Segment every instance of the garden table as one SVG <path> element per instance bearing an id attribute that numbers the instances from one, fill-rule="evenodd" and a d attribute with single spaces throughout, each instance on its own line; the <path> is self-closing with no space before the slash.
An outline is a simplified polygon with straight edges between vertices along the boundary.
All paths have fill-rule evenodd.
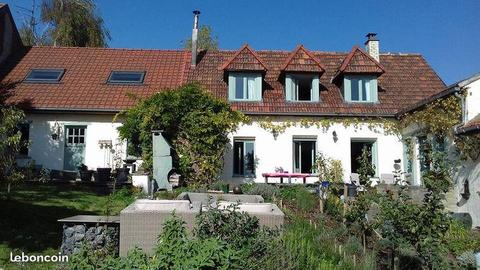
<path id="1" fill-rule="evenodd" d="M 265 183 L 269 184 L 268 183 L 268 178 L 280 178 L 280 183 L 283 184 L 283 178 L 288 178 L 288 183 L 291 184 L 291 179 L 292 177 L 297 178 L 302 178 L 303 180 L 303 184 L 306 184 L 306 177 L 309 177 L 314 176 L 316 175 L 305 173 L 295 173 L 281 172 L 275 173 L 263 173 L 262 175 L 265 179 Z"/>

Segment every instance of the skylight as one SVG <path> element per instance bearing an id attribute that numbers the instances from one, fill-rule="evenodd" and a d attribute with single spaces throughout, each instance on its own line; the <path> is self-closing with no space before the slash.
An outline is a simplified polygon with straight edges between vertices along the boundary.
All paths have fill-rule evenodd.
<path id="1" fill-rule="evenodd" d="M 145 72 L 143 71 L 112 71 L 108 80 L 109 83 L 120 83 L 135 84 L 139 84 L 143 83 Z"/>
<path id="2" fill-rule="evenodd" d="M 31 69 L 27 76 L 26 75 L 25 81 L 30 82 L 59 82 L 61 79 L 65 71 L 64 69 Z"/>

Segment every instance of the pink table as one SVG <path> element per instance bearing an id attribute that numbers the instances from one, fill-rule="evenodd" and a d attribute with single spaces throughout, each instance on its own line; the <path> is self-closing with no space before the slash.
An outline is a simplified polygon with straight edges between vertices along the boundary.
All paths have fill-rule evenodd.
<path id="1" fill-rule="evenodd" d="M 291 183 L 291 179 L 292 177 L 297 178 L 302 178 L 303 180 L 303 184 L 306 184 L 306 177 L 308 177 L 312 176 L 311 174 L 301 173 L 263 173 L 262 175 L 265 179 L 265 183 L 268 183 L 268 178 L 280 178 L 280 183 L 284 184 L 283 183 L 283 178 L 288 178 L 288 182 L 289 184 Z"/>

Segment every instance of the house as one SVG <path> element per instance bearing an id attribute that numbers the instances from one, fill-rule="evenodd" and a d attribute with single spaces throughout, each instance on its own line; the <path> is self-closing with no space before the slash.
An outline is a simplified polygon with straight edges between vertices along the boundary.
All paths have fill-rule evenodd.
<path id="1" fill-rule="evenodd" d="M 223 180 L 235 183 L 247 181 L 264 182 L 262 174 L 278 171 L 309 174 L 314 173 L 313 163 L 318 152 L 342 161 L 345 181 L 359 168 L 357 158 L 364 147 L 370 148 L 377 178 L 392 173 L 394 161 L 404 157 L 404 147 L 401 137 L 392 129 L 397 113 L 443 90 L 446 86 L 420 54 L 381 53 L 379 41 L 373 33 L 366 36 L 365 49 L 355 46 L 348 52 L 334 52 L 312 51 L 300 45 L 291 51 L 255 50 L 246 44 L 237 50 L 202 51 L 117 49 L 105 48 L 27 47 L 16 45 L 1 64 L 0 73 L 3 82 L 16 82 L 17 86 L 7 102 L 20 104 L 26 109 L 28 122 L 24 129 L 25 136 L 33 142 L 24 152 L 25 157 L 50 169 L 73 170 L 82 162 L 91 168 L 111 166 L 113 153 L 121 153 L 126 143 L 119 141 L 116 128 L 121 124 L 121 119 L 112 121 L 116 113 L 136 104 L 129 94 L 145 97 L 162 90 L 176 87 L 189 82 L 197 82 L 215 96 L 229 102 L 234 109 L 241 111 L 251 118 L 251 123 L 244 124 L 230 136 L 230 145 L 224 156 Z M 3 14 L 8 14 L 8 6 L 1 6 Z M 306 177 L 307 182 L 317 181 L 317 177 Z M 13 38 L 3 36 L 2 44 Z M 198 12 L 194 26 L 198 26 Z M 194 27 L 194 43 L 197 31 Z M 291 179 L 296 183 L 303 179 Z"/>
<path id="2" fill-rule="evenodd" d="M 480 197 L 478 193 L 480 190 L 480 148 L 480 106 L 480 74 L 476 74 L 467 78 L 448 86 L 443 90 L 438 93 L 419 102 L 403 110 L 399 114 L 411 113 L 422 109 L 436 101 L 452 97 L 457 100 L 461 106 L 461 123 L 451 127 L 454 136 L 459 137 L 467 137 L 471 139 L 472 145 L 476 145 L 471 153 L 464 157 L 460 156 L 467 152 L 455 146 L 455 141 L 448 139 L 442 147 L 452 161 L 457 161 L 454 165 L 454 188 L 447 194 L 446 201 L 446 205 L 449 210 L 456 213 L 467 213 L 471 215 L 473 227 L 480 226 L 480 213 L 477 208 L 480 202 Z M 425 159 L 422 159 L 424 149 L 429 149 L 424 145 L 431 144 L 436 144 L 434 134 L 425 133 L 421 122 L 410 126 L 402 131 L 402 137 L 411 139 L 414 145 L 412 149 L 412 159 L 407 158 L 409 165 L 405 170 L 410 172 L 414 183 L 421 184 L 421 174 L 428 165 Z"/>

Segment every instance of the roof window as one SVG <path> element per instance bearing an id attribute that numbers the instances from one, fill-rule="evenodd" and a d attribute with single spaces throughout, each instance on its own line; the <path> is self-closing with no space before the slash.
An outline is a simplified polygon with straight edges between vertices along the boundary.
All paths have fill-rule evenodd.
<path id="1" fill-rule="evenodd" d="M 142 84 L 144 79 L 145 73 L 144 71 L 112 71 L 109 77 L 108 82 L 108 83 L 131 84 Z"/>
<path id="2" fill-rule="evenodd" d="M 59 82 L 61 79 L 65 71 L 64 69 L 31 69 L 27 75 L 25 79 L 25 81 L 30 82 Z"/>

